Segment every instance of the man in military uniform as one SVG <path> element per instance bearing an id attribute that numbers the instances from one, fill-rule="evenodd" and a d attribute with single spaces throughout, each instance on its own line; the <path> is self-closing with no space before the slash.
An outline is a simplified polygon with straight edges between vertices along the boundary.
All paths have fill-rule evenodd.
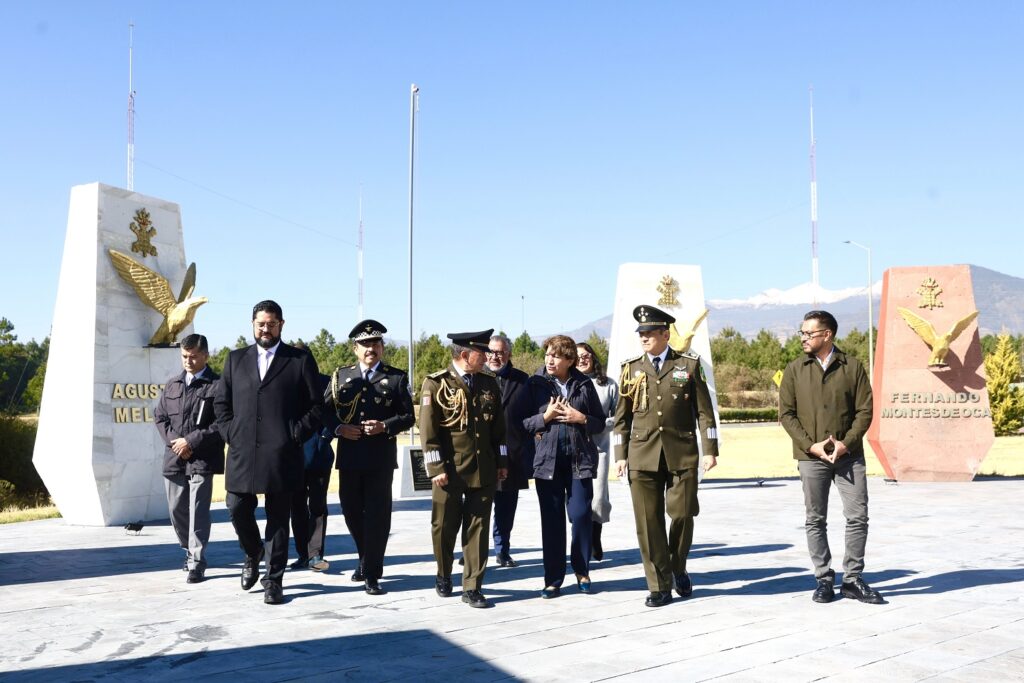
<path id="1" fill-rule="evenodd" d="M 325 394 L 325 423 L 339 438 L 337 442 L 341 505 L 346 524 L 357 548 L 359 563 L 352 577 L 352 581 L 363 581 L 366 594 L 380 595 L 385 592 L 379 585 L 391 525 L 393 472 L 397 467 L 397 435 L 411 427 L 415 421 L 407 373 L 383 362 L 383 336 L 387 330 L 380 322 L 370 319 L 359 322 L 349 333 L 358 362 L 354 365 L 337 369 Z"/>
<path id="2" fill-rule="evenodd" d="M 717 432 L 712 402 L 699 357 L 690 353 L 677 354 L 668 344 L 673 316 L 652 306 L 636 307 L 633 313 L 644 353 L 623 363 L 613 437 L 613 446 L 618 477 L 629 476 L 638 539 L 650 594 L 644 602 L 648 607 L 660 607 L 671 602 L 673 585 L 682 598 L 692 594 L 692 584 L 686 570 L 686 562 L 693 535 L 693 519 L 699 512 L 697 493 L 698 437 L 702 446 L 704 472 L 714 468 L 718 451 Z M 665 511 L 671 520 L 666 540 Z"/>
<path id="3" fill-rule="evenodd" d="M 480 591 L 487 561 L 490 514 L 497 481 L 505 479 L 507 472 L 506 428 L 500 388 L 493 375 L 483 370 L 492 329 L 480 332 L 450 334 L 452 362 L 446 369 L 429 375 L 423 382 L 419 423 L 426 470 L 433 482 L 431 528 L 434 553 L 437 564 L 436 592 L 443 598 L 452 594 L 451 574 L 455 544 L 459 531 L 463 530 L 463 601 L 476 609 L 491 606 Z"/>

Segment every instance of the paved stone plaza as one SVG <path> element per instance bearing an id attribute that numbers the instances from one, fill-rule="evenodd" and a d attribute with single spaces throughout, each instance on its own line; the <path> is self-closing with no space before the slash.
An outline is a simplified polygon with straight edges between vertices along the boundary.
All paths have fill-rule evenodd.
<path id="1" fill-rule="evenodd" d="M 828 605 L 812 604 L 813 581 L 804 544 L 802 494 L 796 480 L 709 481 L 702 487 L 700 515 L 689 569 L 695 585 L 693 597 L 656 610 L 644 607 L 645 588 L 627 489 L 612 482 L 613 517 L 605 532 L 606 559 L 592 567 L 595 595 L 578 595 L 571 574 L 561 598 L 543 601 L 538 515 L 533 491 L 523 492 L 512 544 L 519 568 L 487 571 L 484 590 L 495 606 L 483 611 L 434 595 L 428 500 L 397 501 L 384 581 L 388 594 L 371 598 L 349 579 L 355 551 L 334 503 L 328 531 L 329 572 L 287 572 L 284 606 L 265 606 L 259 588 L 244 594 L 237 583 L 242 559 L 223 506 L 216 505 L 207 582 L 188 586 L 168 524 L 147 525 L 138 537 L 117 528 L 68 527 L 61 519 L 0 526 L 1 679 L 8 681 L 196 681 L 222 673 L 248 681 L 323 680 L 409 681 L 580 680 L 683 681 L 712 680 L 1024 680 L 1024 480 L 991 480 L 962 484 L 892 484 L 870 480 L 871 518 L 866 577 L 889 601 L 876 607 L 841 598 Z M 832 496 L 832 548 L 841 555 L 843 526 L 838 497 Z"/>

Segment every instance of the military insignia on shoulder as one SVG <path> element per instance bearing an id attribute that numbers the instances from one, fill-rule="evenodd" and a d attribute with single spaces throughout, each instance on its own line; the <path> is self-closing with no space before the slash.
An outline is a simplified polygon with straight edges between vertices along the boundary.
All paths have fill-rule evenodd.
<path id="1" fill-rule="evenodd" d="M 433 373 L 428 374 L 428 378 L 437 380 L 447 375 L 448 373 L 448 369 L 444 369 Z"/>
<path id="2" fill-rule="evenodd" d="M 644 354 L 641 354 L 634 357 L 622 361 L 622 365 L 624 366 L 629 364 L 633 362 L 641 360 Z"/>
<path id="3" fill-rule="evenodd" d="M 688 350 L 689 351 L 682 352 L 679 356 L 690 359 L 699 361 L 699 355 L 693 352 Z"/>

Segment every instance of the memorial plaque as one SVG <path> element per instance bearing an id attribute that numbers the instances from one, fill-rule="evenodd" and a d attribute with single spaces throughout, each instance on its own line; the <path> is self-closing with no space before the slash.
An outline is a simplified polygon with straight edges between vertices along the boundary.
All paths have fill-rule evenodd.
<path id="1" fill-rule="evenodd" d="M 422 446 L 405 445 L 400 447 L 398 472 L 393 481 L 392 492 L 395 499 L 432 497 L 432 482 L 426 471 L 423 456 Z"/>
<path id="2" fill-rule="evenodd" d="M 894 267 L 884 273 L 873 385 L 875 418 L 868 432 L 868 439 L 888 477 L 902 481 L 970 481 L 995 441 L 969 266 Z"/>

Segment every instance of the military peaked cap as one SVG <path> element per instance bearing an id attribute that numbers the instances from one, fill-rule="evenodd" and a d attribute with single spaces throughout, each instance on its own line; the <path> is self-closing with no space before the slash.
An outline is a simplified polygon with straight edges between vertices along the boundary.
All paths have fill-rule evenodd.
<path id="1" fill-rule="evenodd" d="M 489 341 L 493 332 L 493 328 L 478 332 L 450 333 L 446 336 L 456 345 L 473 349 L 484 352 L 489 351 Z"/>
<path id="2" fill-rule="evenodd" d="M 676 320 L 673 316 L 659 309 L 649 305 L 642 305 L 636 307 L 633 312 L 633 316 L 639 323 L 636 332 L 668 329 L 668 326 Z"/>
<path id="3" fill-rule="evenodd" d="M 350 332 L 349 336 L 352 341 L 373 341 L 381 339 L 387 331 L 386 327 L 378 321 L 371 319 L 366 319 L 356 324 Z"/>

